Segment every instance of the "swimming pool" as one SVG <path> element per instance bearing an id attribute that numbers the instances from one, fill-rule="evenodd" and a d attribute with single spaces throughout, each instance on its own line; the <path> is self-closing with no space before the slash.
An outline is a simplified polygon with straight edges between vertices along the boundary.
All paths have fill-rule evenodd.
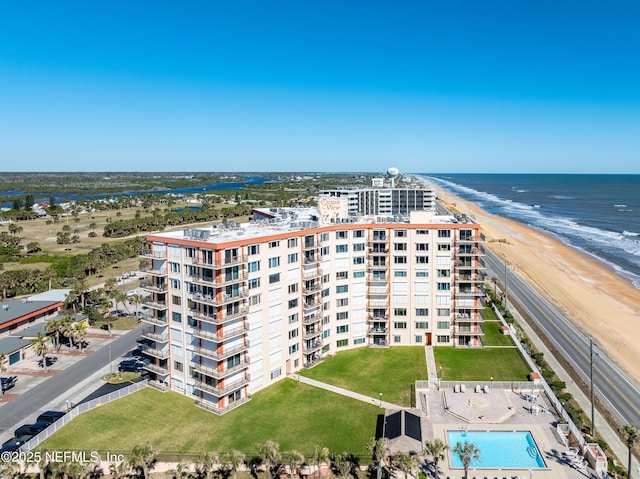
<path id="1" fill-rule="evenodd" d="M 545 463 L 530 432 L 526 431 L 447 431 L 452 463 L 454 468 L 463 468 L 462 463 L 453 450 L 458 442 L 462 444 L 466 442 L 475 444 L 480 451 L 481 461 L 471 461 L 470 468 L 479 469 L 530 469 L 547 468 Z"/>

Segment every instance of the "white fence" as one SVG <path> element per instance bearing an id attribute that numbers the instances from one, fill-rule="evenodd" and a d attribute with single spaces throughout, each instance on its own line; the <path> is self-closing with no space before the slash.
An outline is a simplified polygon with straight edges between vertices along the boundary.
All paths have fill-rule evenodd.
<path id="1" fill-rule="evenodd" d="M 67 423 L 80 414 L 88 411 L 96 407 L 110 402 L 128 395 L 141 389 L 147 386 L 148 380 L 144 380 L 130 385 L 82 404 L 77 405 L 62 417 L 21 446 L 20 451 L 29 451 L 33 449 Z"/>

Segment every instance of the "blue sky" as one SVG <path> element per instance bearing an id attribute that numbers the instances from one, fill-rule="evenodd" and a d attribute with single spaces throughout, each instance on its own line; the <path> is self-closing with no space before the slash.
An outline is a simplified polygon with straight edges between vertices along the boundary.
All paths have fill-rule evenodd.
<path id="1" fill-rule="evenodd" d="M 640 1 L 434 1 L 208 1 L 12 2 L 0 0 L 0 171 L 379 171 L 393 165 L 406 172 L 640 173 Z"/>

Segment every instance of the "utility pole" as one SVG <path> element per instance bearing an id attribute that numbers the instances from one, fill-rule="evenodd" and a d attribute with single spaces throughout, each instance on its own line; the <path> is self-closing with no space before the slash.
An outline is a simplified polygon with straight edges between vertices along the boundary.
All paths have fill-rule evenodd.
<path id="1" fill-rule="evenodd" d="M 505 258 L 504 284 L 504 288 L 505 308 L 505 312 L 507 311 L 508 307 L 508 301 L 507 286 L 508 276 L 507 262 Z"/>
<path id="2" fill-rule="evenodd" d="M 591 434 L 595 441 L 595 428 L 594 405 L 594 390 L 593 367 L 593 339 L 590 335 L 590 378 L 591 400 Z"/>

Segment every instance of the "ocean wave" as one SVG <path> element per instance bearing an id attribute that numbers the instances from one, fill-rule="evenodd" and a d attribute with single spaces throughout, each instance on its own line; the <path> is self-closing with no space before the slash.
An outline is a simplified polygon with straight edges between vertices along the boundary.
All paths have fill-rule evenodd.
<path id="1" fill-rule="evenodd" d="M 625 208 L 628 206 L 625 204 L 615 204 L 612 206 L 619 208 Z"/>
<path id="2" fill-rule="evenodd" d="M 632 232 L 628 231 L 624 230 L 626 231 L 623 231 L 623 235 L 626 236 L 636 237 L 640 237 L 640 233 Z"/>

